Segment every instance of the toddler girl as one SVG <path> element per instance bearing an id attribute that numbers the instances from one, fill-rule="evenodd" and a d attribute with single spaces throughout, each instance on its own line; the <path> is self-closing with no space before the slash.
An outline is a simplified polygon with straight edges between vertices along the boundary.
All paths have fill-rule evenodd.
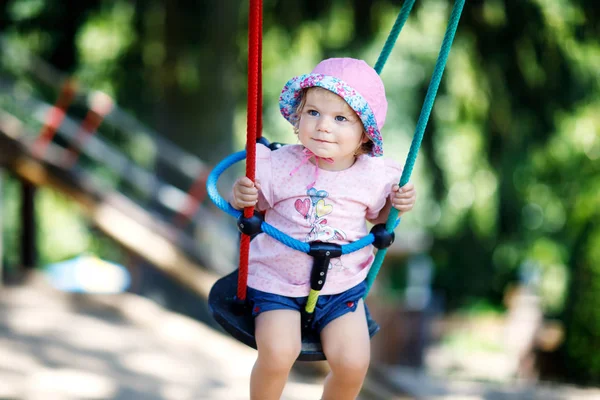
<path id="1" fill-rule="evenodd" d="M 317 241 L 344 244 L 357 240 L 368 234 L 366 221 L 376 224 L 385 222 L 392 206 L 401 214 L 412 209 L 417 197 L 412 183 L 398 189 L 401 170 L 398 164 L 383 158 L 381 129 L 386 118 L 387 102 L 383 84 L 378 74 L 362 60 L 338 58 L 323 60 L 311 73 L 293 78 L 284 87 L 279 100 L 281 113 L 293 125 L 300 144 L 285 146 L 275 151 L 257 143 L 256 183 L 243 176 L 234 183 L 231 203 L 234 208 L 254 207 L 265 212 L 265 221 L 294 238 L 308 242 Z M 250 386 L 251 400 L 280 399 L 289 372 L 301 349 L 301 311 L 309 294 L 312 257 L 287 247 L 266 234 L 260 234 L 251 241 L 247 292 L 254 317 L 258 357 L 252 372 Z M 325 381 L 323 400 L 355 399 L 359 393 L 368 368 L 370 357 L 370 342 L 366 316 L 367 310 L 362 299 L 366 292 L 365 279 L 374 258 L 373 249 L 369 246 L 331 261 L 325 284 L 318 299 L 313 326 L 320 334 L 323 350 L 331 370 Z"/>

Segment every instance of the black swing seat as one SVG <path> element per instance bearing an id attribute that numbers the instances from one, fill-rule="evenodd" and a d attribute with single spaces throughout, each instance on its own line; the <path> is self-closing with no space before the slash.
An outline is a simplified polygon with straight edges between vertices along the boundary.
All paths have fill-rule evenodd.
<path id="1" fill-rule="evenodd" d="M 238 270 L 237 270 L 218 280 L 213 286 L 209 295 L 209 308 L 214 318 L 223 328 L 227 332 L 236 339 L 255 349 L 257 347 L 254 335 L 254 320 L 251 311 L 247 306 L 242 312 L 234 300 L 235 294 L 237 293 L 238 275 Z M 316 331 L 302 331 L 302 349 L 297 361 L 319 361 L 327 359 L 322 350 L 319 336 Z M 379 330 L 379 325 L 368 316 L 369 337 L 373 337 Z"/>

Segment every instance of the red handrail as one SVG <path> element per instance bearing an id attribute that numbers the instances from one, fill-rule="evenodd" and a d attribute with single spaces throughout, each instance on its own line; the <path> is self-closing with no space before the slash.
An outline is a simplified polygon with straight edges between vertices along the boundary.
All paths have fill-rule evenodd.
<path id="1" fill-rule="evenodd" d="M 66 115 L 67 110 L 74 99 L 77 91 L 77 85 L 75 81 L 71 79 L 67 79 L 62 86 L 57 100 L 54 106 L 51 107 L 47 116 L 46 121 L 40 132 L 40 133 L 32 145 L 32 152 L 36 157 L 43 158 L 47 150 L 49 144 L 55 136 L 56 132 L 62 123 Z"/>

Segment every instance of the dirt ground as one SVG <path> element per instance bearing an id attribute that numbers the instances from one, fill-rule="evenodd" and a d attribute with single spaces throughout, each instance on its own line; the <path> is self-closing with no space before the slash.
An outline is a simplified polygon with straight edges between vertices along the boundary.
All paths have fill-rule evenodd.
<path id="1" fill-rule="evenodd" d="M 68 295 L 51 290 L 38 283 L 22 286 L 0 288 L 0 399 L 96 399 L 143 400 L 197 399 L 226 400 L 247 399 L 249 372 L 255 359 L 255 351 L 191 319 L 165 310 L 148 300 L 135 295 L 123 294 L 115 296 L 86 296 Z M 316 378 L 311 381 L 292 376 L 283 398 L 287 400 L 316 399 L 320 398 L 320 386 Z"/>
<path id="2" fill-rule="evenodd" d="M 0 400 L 69 400 L 82 399 L 153 400 L 248 400 L 249 373 L 256 357 L 255 351 L 193 319 L 166 310 L 148 299 L 131 294 L 123 294 L 107 296 L 66 294 L 49 289 L 40 276 L 35 276 L 24 285 L 0 288 Z M 433 377 L 423 372 L 395 366 L 373 365 L 359 400 L 403 400 L 416 399 L 439 400 L 600 400 L 600 390 L 515 382 L 503 383 L 477 382 Z M 282 400 L 307 400 L 320 398 L 323 368 L 301 364 L 291 375 Z"/>

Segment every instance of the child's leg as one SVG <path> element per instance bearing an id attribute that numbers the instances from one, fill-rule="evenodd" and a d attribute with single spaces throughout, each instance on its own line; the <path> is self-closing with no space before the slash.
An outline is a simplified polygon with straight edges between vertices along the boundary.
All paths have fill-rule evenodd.
<path id="1" fill-rule="evenodd" d="M 255 318 L 255 335 L 258 351 L 258 357 L 251 374 L 250 393 L 251 400 L 279 400 L 281 396 L 289 373 L 301 350 L 301 332 L 300 313 L 293 310 L 275 310 L 263 312 Z"/>
<path id="2" fill-rule="evenodd" d="M 361 299 L 355 311 L 343 315 L 327 324 L 321 333 L 321 342 L 331 370 L 325 381 L 325 385 L 322 400 L 354 400 L 358 396 L 368 369 L 370 360 L 370 341 L 363 300 Z"/>

